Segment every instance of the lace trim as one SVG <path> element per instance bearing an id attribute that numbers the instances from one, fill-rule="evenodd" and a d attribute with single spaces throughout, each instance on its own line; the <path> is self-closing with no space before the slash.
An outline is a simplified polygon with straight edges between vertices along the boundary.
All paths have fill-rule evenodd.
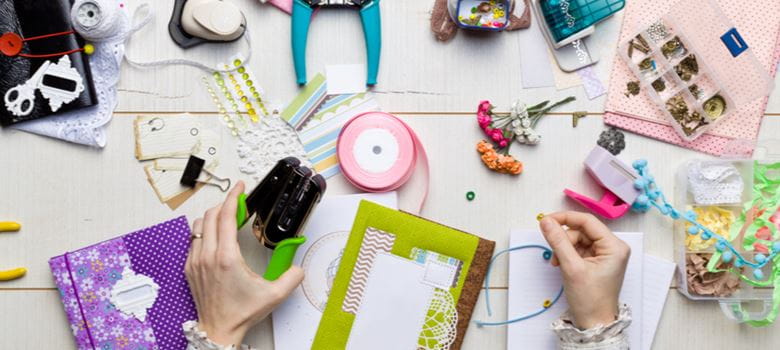
<path id="1" fill-rule="evenodd" d="M 690 191 L 693 195 L 696 203 L 705 205 L 735 203 L 740 203 L 744 185 L 742 178 L 737 168 L 732 164 L 728 162 L 716 161 L 695 161 L 689 164 L 688 173 L 688 179 L 690 186 Z"/>
<path id="2" fill-rule="evenodd" d="M 206 332 L 199 330 L 197 321 L 186 321 L 183 325 L 183 331 L 188 343 L 187 350 L 236 350 L 236 345 L 225 346 L 217 344 L 208 339 Z M 247 345 L 242 344 L 240 350 L 254 350 Z"/>
<path id="3" fill-rule="evenodd" d="M 261 181 L 279 160 L 289 156 L 294 156 L 301 160 L 303 165 L 308 167 L 312 166 L 300 141 L 296 132 L 277 114 L 275 113 L 269 116 L 260 118 L 259 122 L 250 124 L 245 130 L 240 131 L 237 147 L 239 158 L 239 171 L 251 175 L 255 181 Z"/>
<path id="4" fill-rule="evenodd" d="M 552 323 L 552 329 L 560 339 L 560 347 L 564 350 L 584 349 L 615 350 L 629 350 L 628 338 L 624 331 L 631 323 L 631 313 L 630 308 L 624 304 L 619 309 L 619 313 L 617 319 L 608 325 L 601 325 L 585 330 L 581 330 L 574 326 L 569 312 L 564 313 L 561 317 Z"/>
<path id="5" fill-rule="evenodd" d="M 12 126 L 17 129 L 84 145 L 103 148 L 106 143 L 106 127 L 118 102 L 117 93 L 117 86 L 120 74 L 120 66 L 125 52 L 124 38 L 131 30 L 129 20 L 125 12 L 120 10 L 120 19 L 122 28 L 115 37 L 94 43 L 95 51 L 89 58 L 91 72 L 94 88 L 98 101 L 98 105 L 66 112 Z"/>

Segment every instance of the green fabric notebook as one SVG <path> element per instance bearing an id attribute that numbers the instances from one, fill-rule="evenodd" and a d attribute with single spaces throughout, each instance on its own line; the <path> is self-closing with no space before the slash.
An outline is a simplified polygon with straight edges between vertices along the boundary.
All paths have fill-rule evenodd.
<path id="1" fill-rule="evenodd" d="M 449 339 L 449 349 L 459 349 L 461 345 L 482 285 L 487 268 L 495 246 L 494 242 L 409 214 L 366 201 L 361 201 L 347 244 L 344 249 L 327 304 L 319 325 L 312 349 L 345 349 L 347 345 L 356 315 L 360 313 L 360 298 L 365 286 L 358 281 L 360 277 L 370 272 L 371 264 L 377 249 L 383 254 L 389 254 L 423 264 L 429 259 L 436 260 L 437 266 L 451 266 L 455 272 L 447 289 L 454 302 L 453 308 L 457 313 L 457 320 L 452 321 L 456 334 Z M 433 308 L 427 311 L 426 322 L 421 329 L 420 344 L 428 340 L 425 333 Z M 360 288 L 353 288 L 356 283 Z"/>

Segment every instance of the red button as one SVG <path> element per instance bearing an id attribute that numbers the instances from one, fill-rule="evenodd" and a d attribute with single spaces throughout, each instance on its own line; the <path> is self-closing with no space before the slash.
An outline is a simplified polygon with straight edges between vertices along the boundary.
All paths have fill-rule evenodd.
<path id="1" fill-rule="evenodd" d="M 4 34 L 0 37 L 0 52 L 7 56 L 13 57 L 17 55 L 21 52 L 23 45 L 22 38 L 18 34 L 9 32 Z"/>

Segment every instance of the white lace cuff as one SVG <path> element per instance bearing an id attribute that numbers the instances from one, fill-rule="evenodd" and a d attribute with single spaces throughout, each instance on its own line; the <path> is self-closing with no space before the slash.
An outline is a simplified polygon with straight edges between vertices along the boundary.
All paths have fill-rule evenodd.
<path id="1" fill-rule="evenodd" d="M 197 321 L 186 321 L 183 325 L 183 331 L 188 343 L 187 350 L 237 350 L 235 345 L 226 346 L 217 344 L 208 339 L 206 332 L 199 330 Z M 240 349 L 243 350 L 254 350 L 246 345 L 241 345 Z"/>
<path id="2" fill-rule="evenodd" d="M 573 324 L 571 316 L 568 311 L 551 324 L 552 329 L 560 339 L 560 349 L 565 350 L 629 350 L 629 343 L 627 335 L 624 331 L 631 323 L 631 313 L 630 308 L 624 304 L 619 309 L 619 313 L 617 319 L 608 325 L 598 325 L 592 328 L 584 330 L 580 330 Z"/>

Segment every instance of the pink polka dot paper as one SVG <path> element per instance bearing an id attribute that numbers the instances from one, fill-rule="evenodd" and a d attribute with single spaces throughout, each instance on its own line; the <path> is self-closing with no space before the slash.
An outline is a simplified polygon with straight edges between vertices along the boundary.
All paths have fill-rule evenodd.
<path id="1" fill-rule="evenodd" d="M 643 98 L 643 94 L 627 97 L 624 93 L 628 82 L 635 79 L 628 66 L 619 57 L 615 57 L 605 109 L 604 123 L 643 135 L 691 149 L 716 155 L 720 155 L 727 151 L 731 141 L 737 139 L 755 141 L 766 109 L 767 98 L 761 98 L 747 104 L 735 112 L 715 128 L 692 142 L 687 142 L 680 138 L 665 118 L 661 110 L 648 98 Z M 780 1 L 741 1 L 717 0 L 716 2 L 738 29 L 758 60 L 773 77 L 776 72 L 777 63 L 780 58 Z M 618 42 L 623 42 L 631 35 L 667 12 L 677 0 L 633 0 L 626 3 L 621 33 Z M 748 80 L 741 84 L 751 84 Z"/>
<path id="2" fill-rule="evenodd" d="M 50 259 L 49 263 L 74 335 L 77 349 L 125 349 L 142 350 L 165 349 L 183 349 L 187 346 L 181 328 L 184 321 L 196 319 L 197 315 L 184 274 L 184 265 L 188 254 L 190 230 L 185 216 Z M 145 323 L 116 309 L 110 302 L 110 292 L 115 283 L 122 277 L 122 271 L 128 265 L 135 273 L 150 276 L 160 287 L 158 297 L 148 314 Z"/>

